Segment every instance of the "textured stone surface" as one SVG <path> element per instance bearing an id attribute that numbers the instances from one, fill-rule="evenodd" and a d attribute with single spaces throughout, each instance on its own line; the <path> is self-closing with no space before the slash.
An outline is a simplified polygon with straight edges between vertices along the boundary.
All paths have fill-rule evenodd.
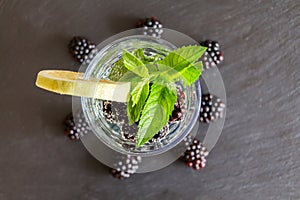
<path id="1" fill-rule="evenodd" d="M 30 1 L 0 0 L 0 71 L 1 75 L 0 126 L 1 133 L 0 146 L 0 199 L 183 199 L 248 199 L 279 199 L 300 200 L 300 162 L 299 158 L 300 134 L 300 69 L 299 54 L 300 38 L 300 2 L 295 0 L 279 1 L 200 1 L 196 0 L 184 1 L 125 1 L 81 1 L 77 0 L 53 1 Z M 223 133 L 217 145 L 208 158 L 208 167 L 200 172 L 191 171 L 178 161 L 166 168 L 152 173 L 138 174 L 125 181 L 120 181 L 112 178 L 106 167 L 94 159 L 85 149 L 80 142 L 70 142 L 62 133 L 63 127 L 61 123 L 65 115 L 71 111 L 71 98 L 50 93 L 38 89 L 33 85 L 37 71 L 46 68 L 78 69 L 78 64 L 69 56 L 66 46 L 72 35 L 84 35 L 98 43 L 113 34 L 134 27 L 136 19 L 156 15 L 166 26 L 187 34 L 198 40 L 209 38 L 220 41 L 225 55 L 225 61 L 220 68 L 227 92 L 228 102 L 227 118 Z"/>

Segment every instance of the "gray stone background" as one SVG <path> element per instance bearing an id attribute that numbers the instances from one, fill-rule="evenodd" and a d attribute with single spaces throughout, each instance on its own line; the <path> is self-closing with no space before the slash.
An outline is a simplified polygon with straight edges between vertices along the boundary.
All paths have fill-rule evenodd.
<path id="1" fill-rule="evenodd" d="M 220 0 L 212 1 L 196 0 L 182 1 L 162 0 L 142 1 L 115 1 L 105 0 L 97 1 L 67 0 L 63 1 L 37 0 L 24 1 L 10 0 L 0 0 L 0 72 L 1 76 L 0 123 L 0 199 L 123 199 L 216 199 L 231 200 L 242 199 L 253 200 L 281 199 L 300 200 L 300 121 L 300 67 L 299 56 L 300 38 L 300 4 L 299 0 L 273 1 L 226 1 Z M 68 41 L 75 35 L 83 35 L 98 43 L 114 34 L 134 27 L 136 20 L 149 16 L 157 16 L 167 27 L 183 32 L 200 41 L 209 38 L 219 41 L 225 56 L 225 60 L 220 69 L 226 87 L 228 104 L 227 117 L 222 135 L 217 145 L 210 154 L 207 167 L 201 171 L 193 171 L 178 161 L 162 170 L 145 174 L 138 174 L 125 181 L 114 179 L 108 172 L 108 168 L 97 161 L 89 154 L 80 142 L 72 142 L 63 135 L 62 119 L 71 111 L 71 98 L 42 91 L 34 86 L 35 76 L 41 69 L 65 69 L 76 70 L 79 66 L 70 56 L 67 49 Z"/>

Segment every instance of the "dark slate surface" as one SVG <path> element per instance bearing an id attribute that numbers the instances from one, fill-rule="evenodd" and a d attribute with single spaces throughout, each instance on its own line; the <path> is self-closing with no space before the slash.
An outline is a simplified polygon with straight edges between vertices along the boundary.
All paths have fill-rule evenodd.
<path id="1" fill-rule="evenodd" d="M 116 1 L 82 1 L 78 0 L 52 1 L 30 1 L 0 0 L 0 71 L 1 75 L 0 126 L 1 133 L 0 146 L 0 199 L 183 199 L 248 199 L 279 199 L 300 200 L 300 162 L 299 158 L 300 132 L 300 64 L 299 60 L 300 32 L 300 2 L 295 0 L 277 1 L 200 1 L 196 0 L 184 1 Z M 78 64 L 69 56 L 66 46 L 72 35 L 82 35 L 87 36 L 97 43 L 116 33 L 134 27 L 136 19 L 152 15 L 158 16 L 167 28 L 172 28 L 187 34 L 198 40 L 210 38 L 220 41 L 225 55 L 225 61 L 220 69 L 227 90 L 228 110 L 224 131 L 217 145 L 209 156 L 207 168 L 199 172 L 188 169 L 178 161 L 166 168 L 152 173 L 138 174 L 125 181 L 114 180 L 108 173 L 108 168 L 97 161 L 88 153 L 80 142 L 70 142 L 63 134 L 62 118 L 71 110 L 71 98 L 41 91 L 34 86 L 35 75 L 39 70 L 47 68 L 78 69 Z"/>

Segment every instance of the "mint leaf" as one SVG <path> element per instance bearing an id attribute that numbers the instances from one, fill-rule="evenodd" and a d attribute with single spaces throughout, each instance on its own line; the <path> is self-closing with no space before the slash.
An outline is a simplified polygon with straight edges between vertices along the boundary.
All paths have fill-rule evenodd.
<path id="1" fill-rule="evenodd" d="M 144 50 L 140 48 L 134 51 L 134 55 L 138 58 L 143 61 L 144 64 L 153 63 L 158 62 L 156 61 L 162 60 L 165 56 L 162 55 L 158 53 L 159 54 L 149 55 L 145 55 Z"/>
<path id="2" fill-rule="evenodd" d="M 108 77 L 110 80 L 115 81 L 120 81 L 124 82 L 127 81 L 131 81 L 130 78 L 135 76 L 137 75 L 132 75 L 132 74 L 125 66 L 122 58 L 116 62 L 114 64 L 112 68 Z M 149 62 L 152 62 L 158 59 L 155 54 L 153 57 L 148 57 L 144 55 L 144 53 L 143 49 L 138 49 L 134 51 L 134 55 L 142 61 L 147 66 L 148 70 L 152 69 L 154 68 L 153 64 L 149 64 Z M 152 65 L 150 66 L 148 68 L 148 65 Z M 161 57 L 161 56 L 162 55 L 158 56 Z"/>
<path id="3" fill-rule="evenodd" d="M 198 79 L 201 74 L 202 70 L 197 66 L 196 67 L 193 65 L 202 55 L 206 50 L 206 48 L 201 46 L 187 46 L 175 50 L 171 52 L 162 60 L 157 62 L 159 70 L 163 71 L 164 69 L 161 67 L 164 65 L 173 69 L 179 72 L 186 84 L 189 85 L 193 83 Z"/>
<path id="4" fill-rule="evenodd" d="M 131 94 L 132 104 L 133 102 L 132 106 L 135 106 L 139 100 L 142 94 L 143 96 L 145 92 L 146 93 L 148 93 L 145 95 L 148 95 L 149 91 L 149 79 L 147 79 L 143 81 L 138 83 L 137 84 L 133 89 L 130 94 Z M 144 90 L 145 86 L 147 88 L 146 91 Z"/>
<path id="5" fill-rule="evenodd" d="M 184 46 L 175 50 L 170 53 L 172 53 L 176 54 L 181 57 L 188 61 L 188 62 L 193 63 L 199 59 L 205 52 L 207 48 L 206 47 L 194 45 L 195 46 L 190 45 L 192 46 Z M 173 61 L 175 60 L 174 58 Z"/>
<path id="6" fill-rule="evenodd" d="M 166 119 L 168 123 L 169 119 L 171 116 L 174 109 L 174 104 L 176 103 L 177 99 L 177 90 L 174 84 L 170 83 L 168 83 L 162 92 L 162 94 L 167 101 L 166 102 L 164 105 L 167 114 Z"/>
<path id="7" fill-rule="evenodd" d="M 146 66 L 148 69 L 150 76 L 156 75 L 155 74 L 158 70 L 156 65 L 148 63 L 147 65 L 146 63 Z"/>
<path id="8" fill-rule="evenodd" d="M 142 77 L 149 77 L 148 69 L 147 68 L 143 62 L 138 58 L 136 56 L 125 50 L 123 50 L 122 58 L 123 60 L 124 66 L 129 70 L 138 75 Z"/>
<path id="9" fill-rule="evenodd" d="M 166 125 L 173 110 L 177 97 L 176 91 L 174 91 L 173 87 L 167 85 L 163 85 L 159 83 L 153 83 L 151 87 L 150 95 L 149 96 L 142 111 L 142 114 L 140 118 L 139 125 L 138 124 L 139 129 L 137 135 L 138 136 L 137 141 L 137 146 L 141 146 L 149 140 L 159 131 Z"/>
<path id="10" fill-rule="evenodd" d="M 192 65 L 190 65 L 183 69 L 179 72 L 174 69 L 167 66 L 158 64 L 157 66 L 158 66 L 159 71 L 155 72 L 156 75 L 158 80 L 162 80 L 161 79 L 167 82 L 175 82 L 180 80 L 183 79 L 185 85 L 189 85 L 194 82 L 198 79 L 202 72 L 202 63 L 200 62 Z M 183 74 L 189 75 L 187 77 L 183 78 L 182 75 Z"/>
<path id="11" fill-rule="evenodd" d="M 202 72 L 202 70 L 200 71 L 195 67 L 193 66 L 195 65 L 190 65 L 188 66 L 184 69 L 180 71 L 180 73 L 183 77 L 186 83 L 186 85 L 190 85 L 196 81 L 200 76 Z"/>
<path id="12" fill-rule="evenodd" d="M 115 81 L 119 81 L 126 72 L 128 72 L 128 69 L 124 66 L 123 59 L 121 59 L 114 63 L 114 64 L 112 68 L 108 77 L 110 80 Z"/>
<path id="13" fill-rule="evenodd" d="M 162 79 L 166 81 L 167 82 L 175 82 L 179 80 L 182 77 L 181 73 L 180 73 L 173 68 L 169 67 L 165 65 L 159 64 L 157 64 L 158 71 L 154 73 L 152 73 L 156 75 L 158 79 Z"/>
<path id="14" fill-rule="evenodd" d="M 146 57 L 145 57 L 143 49 L 139 48 L 140 49 L 136 49 L 134 52 L 134 55 L 138 58 L 143 61 L 146 61 Z"/>
<path id="15" fill-rule="evenodd" d="M 134 73 L 130 71 L 127 71 L 127 72 L 122 75 L 122 77 L 117 81 L 122 82 L 129 82 L 136 83 L 140 82 L 143 78 Z"/>
<path id="16" fill-rule="evenodd" d="M 195 81 L 199 79 L 200 75 L 202 74 L 203 68 L 202 62 L 198 62 L 193 64 L 192 64 L 181 71 L 180 73 L 188 77 L 184 77 L 186 78 L 184 79 L 188 81 L 188 85 L 195 82 Z"/>
<path id="17" fill-rule="evenodd" d="M 149 94 L 149 80 L 145 80 L 145 81 L 137 83 L 138 84 L 133 84 L 134 86 L 133 90 L 132 90 L 130 98 L 128 102 L 127 109 L 127 113 L 130 125 L 131 124 L 133 124 L 135 122 L 139 121 L 143 107 L 147 98 Z"/>
<path id="18" fill-rule="evenodd" d="M 197 69 L 197 70 L 202 72 L 203 70 L 203 65 L 201 61 L 199 62 L 197 62 L 192 65 Z"/>

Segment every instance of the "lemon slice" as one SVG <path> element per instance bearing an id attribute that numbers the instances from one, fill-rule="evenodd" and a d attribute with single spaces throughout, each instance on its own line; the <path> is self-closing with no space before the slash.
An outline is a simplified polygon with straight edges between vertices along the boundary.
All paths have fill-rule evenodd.
<path id="1" fill-rule="evenodd" d="M 128 95 L 130 91 L 130 83 L 107 81 L 109 80 L 103 80 L 99 79 L 95 80 L 87 80 L 83 79 L 83 73 L 73 72 L 74 71 L 56 70 L 43 70 L 38 73 L 36 81 L 36 86 L 46 90 L 61 94 L 77 96 L 93 98 L 122 102 L 126 102 Z"/>

